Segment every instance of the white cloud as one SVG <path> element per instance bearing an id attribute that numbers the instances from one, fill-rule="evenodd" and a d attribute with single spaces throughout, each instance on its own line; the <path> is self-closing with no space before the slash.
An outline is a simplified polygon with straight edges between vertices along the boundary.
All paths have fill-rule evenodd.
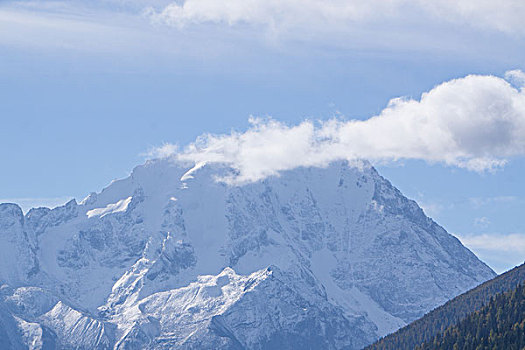
<path id="1" fill-rule="evenodd" d="M 116 52 L 123 49 L 137 48 L 136 42 L 150 40 L 151 36 L 132 26 L 138 26 L 138 20 L 133 16 L 79 6 L 74 3 L 70 4 L 62 2 L 49 1 L 40 3 L 28 2 L 27 4 L 18 2 L 8 3 L 0 7 L 0 23 L 3 28 L 0 32 L 0 45 L 15 47 L 34 47 L 42 49 L 48 48 L 57 49 L 76 49 L 89 52 L 101 52 L 105 53 Z"/>
<path id="2" fill-rule="evenodd" d="M 422 208 L 426 215 L 434 218 L 438 215 L 443 211 L 444 207 L 443 205 L 439 203 L 425 202 L 421 200 L 417 201 L 420 207 Z"/>
<path id="3" fill-rule="evenodd" d="M 506 79 L 517 86 L 523 88 L 525 87 L 525 74 L 523 71 L 519 70 L 510 70 L 512 71 L 507 71 L 505 74 L 505 79 Z"/>
<path id="4" fill-rule="evenodd" d="M 474 219 L 474 225 L 480 228 L 486 228 L 491 224 L 490 220 L 486 217 L 480 217 Z"/>
<path id="5" fill-rule="evenodd" d="M 521 264 L 525 261 L 525 234 L 519 234 L 518 233 L 505 235 L 501 234 L 488 234 L 474 235 L 458 236 L 461 242 L 498 272 L 502 272 Z"/>
<path id="6" fill-rule="evenodd" d="M 153 147 L 147 152 L 141 155 L 150 158 L 163 158 L 168 157 L 178 152 L 180 148 L 176 145 L 166 143 L 159 147 Z"/>
<path id="7" fill-rule="evenodd" d="M 393 161 L 401 159 L 420 159 L 468 169 L 475 171 L 489 171 L 503 166 L 509 157 L 525 155 L 525 91 L 519 91 L 503 79 L 493 76 L 470 76 L 445 82 L 422 95 L 419 100 L 400 98 L 392 100 L 379 115 L 363 121 L 357 120 L 344 121 L 336 119 L 315 123 L 308 120 L 292 127 L 274 120 L 251 119 L 252 126 L 245 132 L 235 132 L 225 135 L 204 135 L 175 155 L 178 159 L 196 162 L 220 162 L 229 164 L 239 171 L 235 181 L 254 181 L 279 172 L 301 166 L 324 166 L 333 161 L 344 159 L 350 160 L 365 159 L 377 162 Z M 171 154 L 171 146 L 165 145 L 157 152 L 161 155 Z"/>
<path id="8" fill-rule="evenodd" d="M 514 233 L 514 234 L 503 235 L 487 234 L 464 236 L 459 237 L 462 243 L 475 250 L 477 249 L 494 250 L 505 252 L 519 252 L 523 253 L 523 258 L 525 259 L 525 234 Z"/>
<path id="9" fill-rule="evenodd" d="M 260 49 L 296 54 L 303 53 L 306 44 L 308 55 L 324 54 L 332 50 L 385 50 L 389 52 L 408 52 L 411 58 L 415 52 L 455 52 L 463 58 L 473 57 L 508 63 L 509 57 L 515 62 L 522 62 L 523 52 L 519 50 L 525 29 L 520 20 L 525 17 L 525 3 L 513 0 L 491 1 L 462 0 L 458 1 L 382 0 L 359 1 L 355 0 L 180 0 L 103 0 L 90 2 L 85 0 L 0 0 L 0 45 L 8 47 L 79 51 L 108 55 L 121 55 L 120 59 L 133 56 L 132 63 L 139 57 L 150 59 L 154 57 L 189 58 L 192 63 L 195 58 L 238 57 L 242 54 L 249 55 Z M 480 40 L 481 32 L 491 33 Z"/>
<path id="10" fill-rule="evenodd" d="M 494 197 L 475 197 L 469 198 L 469 202 L 476 208 L 479 208 L 488 205 L 499 205 L 516 201 L 518 198 L 514 196 L 496 196 Z"/>
<path id="11" fill-rule="evenodd" d="M 475 250 L 477 249 L 492 250 L 507 252 L 522 252 L 525 260 L 525 234 L 510 234 L 506 235 L 488 234 L 481 234 L 482 235 L 459 236 L 462 243 Z"/>
<path id="12" fill-rule="evenodd" d="M 244 0 L 186 0 L 174 2 L 157 12 L 152 12 L 153 18 L 158 21 L 177 26 L 200 23 L 212 23 L 262 25 L 279 30 L 300 27 L 312 30 L 322 30 L 327 28 L 350 29 L 357 23 L 367 23 L 380 24 L 386 22 L 401 24 L 409 22 L 421 23 L 430 19 L 437 22 L 451 22 L 484 29 L 490 29 L 508 33 L 525 34 L 525 30 L 522 24 L 525 17 L 525 2 L 517 0 L 437 0 L 433 1 L 417 0 L 371 0 L 367 1 L 353 0 Z"/>
<path id="13" fill-rule="evenodd" d="M 60 1 L 0 1 L 0 46 L 10 49 L 30 48 L 44 51 L 59 56 L 57 52 L 80 52 L 87 63 L 94 62 L 93 58 L 100 57 L 105 59 L 119 55 L 119 65 L 129 62 L 136 64 L 146 64 L 143 58 L 166 57 L 182 57 L 192 61 L 196 57 L 206 54 L 208 58 L 221 53 L 222 45 L 214 43 L 218 40 L 210 33 L 201 33 L 197 31 L 193 33 L 182 32 L 165 26 L 161 28 L 153 26 L 149 18 L 143 14 L 146 0 L 110 0 L 90 2 L 80 0 Z M 187 61 L 178 61 L 179 65 Z M 156 2 L 162 4 L 162 0 Z"/>

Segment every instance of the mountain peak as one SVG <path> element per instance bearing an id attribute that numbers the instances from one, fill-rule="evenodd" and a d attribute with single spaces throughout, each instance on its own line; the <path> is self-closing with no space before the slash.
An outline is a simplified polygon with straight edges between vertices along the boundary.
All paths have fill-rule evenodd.
<path id="1" fill-rule="evenodd" d="M 256 344 L 291 344 L 303 338 L 325 348 L 359 348 L 415 319 L 441 303 L 493 276 L 493 272 L 458 241 L 425 215 L 415 202 L 406 198 L 367 163 L 336 162 L 324 167 L 301 167 L 251 182 L 223 181 L 234 177 L 237 170 L 226 164 L 212 163 L 189 164 L 169 158 L 147 162 L 135 168 L 129 177 L 113 182 L 99 193 L 91 195 L 79 204 L 72 202 L 56 209 L 32 209 L 18 225 L 19 239 L 8 248 L 29 258 L 14 275 L 7 259 L 0 267 L 0 275 L 13 289 L 31 285 L 48 291 L 65 305 L 54 309 L 59 314 L 84 319 L 86 325 L 96 321 L 97 331 L 108 335 L 103 344 L 149 347 L 175 346 L 184 347 L 250 347 Z M 27 315 L 14 310 L 16 316 L 52 329 L 57 334 L 65 334 L 69 325 L 49 323 L 44 315 Z M 241 326 L 245 320 L 266 326 L 257 328 Z M 338 341 L 325 332 L 327 325 L 334 328 Z M 3 225 L 2 237 L 13 229 Z M 312 325 L 310 330 L 299 327 L 300 322 Z M 194 301 L 192 295 L 203 295 Z M 10 216 L 5 213 L 0 222 Z"/>

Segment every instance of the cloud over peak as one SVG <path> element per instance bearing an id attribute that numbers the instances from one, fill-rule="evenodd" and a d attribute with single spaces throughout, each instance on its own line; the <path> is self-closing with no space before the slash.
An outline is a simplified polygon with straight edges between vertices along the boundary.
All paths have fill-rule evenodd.
<path id="1" fill-rule="evenodd" d="M 464 168 L 475 171 L 489 171 L 503 166 L 510 157 L 525 155 L 525 89 L 514 86 L 502 78 L 492 76 L 471 75 L 445 82 L 422 94 L 420 100 L 405 98 L 393 99 L 380 114 L 366 120 L 348 120 L 334 119 L 316 122 L 309 120 L 291 126 L 272 119 L 251 118 L 251 127 L 246 131 L 220 135 L 204 134 L 193 143 L 180 150 L 168 144 L 153 151 L 152 156 L 172 156 L 178 159 L 195 162 L 226 163 L 238 170 L 238 176 L 228 181 L 255 181 L 282 171 L 302 166 L 325 166 L 332 161 L 365 159 L 375 162 L 388 162 L 404 159 L 419 159 Z"/>

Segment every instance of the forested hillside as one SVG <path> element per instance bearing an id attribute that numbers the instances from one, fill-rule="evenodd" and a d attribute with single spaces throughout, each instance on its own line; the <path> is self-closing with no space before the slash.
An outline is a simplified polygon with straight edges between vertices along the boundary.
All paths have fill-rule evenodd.
<path id="1" fill-rule="evenodd" d="M 512 291 L 496 295 L 489 303 L 479 311 L 472 313 L 456 325 L 448 328 L 443 334 L 439 334 L 430 341 L 414 349 L 419 350 L 444 349 L 460 349 L 471 350 L 494 349 L 519 350 L 525 348 L 525 285 L 523 284 Z"/>
<path id="2" fill-rule="evenodd" d="M 472 313 L 478 311 L 492 299 L 497 294 L 513 290 L 520 284 L 524 283 L 525 279 L 525 263 L 457 297 L 430 312 L 420 319 L 415 321 L 407 326 L 369 346 L 365 349 L 390 349 L 394 350 L 407 349 L 413 349 L 417 346 L 429 341 L 439 334 L 443 332 L 449 327 L 455 325 Z"/>

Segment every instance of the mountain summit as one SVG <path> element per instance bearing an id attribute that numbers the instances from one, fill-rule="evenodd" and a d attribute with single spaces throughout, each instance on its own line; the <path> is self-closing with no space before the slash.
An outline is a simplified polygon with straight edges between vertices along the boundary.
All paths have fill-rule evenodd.
<path id="1" fill-rule="evenodd" d="M 167 158 L 150 161 L 134 169 L 128 178 L 115 181 L 99 193 L 93 193 L 79 204 L 73 201 L 55 209 L 39 208 L 30 210 L 25 216 L 15 204 L 0 204 L 0 278 L 3 284 L 0 290 L 0 345 L 16 348 L 71 348 L 128 349 L 199 348 L 249 349 L 296 348 L 358 349 L 418 318 L 438 305 L 494 276 L 494 272 L 445 230 L 428 217 L 415 202 L 406 198 L 368 164 L 352 165 L 339 161 L 325 168 L 296 168 L 254 183 L 226 184 L 219 179 L 235 175 L 235 169 L 219 164 L 186 164 Z"/>

